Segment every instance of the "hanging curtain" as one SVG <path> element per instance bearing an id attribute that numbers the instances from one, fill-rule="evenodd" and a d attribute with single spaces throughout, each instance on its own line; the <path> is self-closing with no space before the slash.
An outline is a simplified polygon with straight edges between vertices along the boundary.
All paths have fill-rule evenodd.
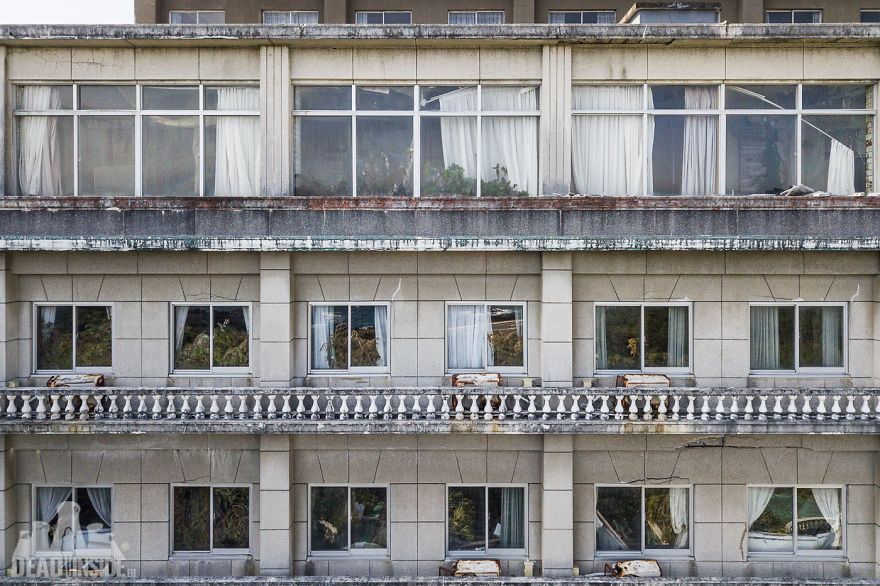
<path id="1" fill-rule="evenodd" d="M 685 116 L 684 128 L 682 168 L 682 195 L 709 195 L 716 192 L 717 142 L 717 117 L 705 116 Z M 685 107 L 689 109 L 710 109 L 715 107 L 715 89 L 708 87 L 685 87 Z"/>
<path id="2" fill-rule="evenodd" d="M 448 310 L 448 368 L 453 369 L 481 369 L 485 367 L 483 349 L 486 340 L 484 318 L 484 307 L 480 305 L 449 305 Z"/>
<path id="3" fill-rule="evenodd" d="M 111 509 L 111 490 L 108 488 L 87 488 L 86 490 L 91 503 L 106 527 L 110 527 L 112 522 Z"/>
<path id="4" fill-rule="evenodd" d="M 214 194 L 218 196 L 257 196 L 259 186 L 258 173 L 260 162 L 260 133 L 258 116 L 218 116 L 216 132 L 216 162 Z M 217 109 L 221 111 L 256 111 L 260 109 L 258 88 L 245 87 L 217 88 L 218 96 Z"/>
<path id="5" fill-rule="evenodd" d="M 375 332 L 375 338 L 377 350 L 380 358 L 376 366 L 387 366 L 387 350 L 388 336 L 387 331 L 388 327 L 387 318 L 387 306 L 375 306 L 374 316 Z"/>
<path id="6" fill-rule="evenodd" d="M 485 12 L 480 12 L 476 14 L 477 24 L 494 25 L 504 24 L 504 13 L 501 11 L 489 11 Z"/>
<path id="7" fill-rule="evenodd" d="M 333 332 L 332 330 L 334 317 L 333 306 L 313 306 L 312 329 L 312 369 L 331 369 L 331 363 L 335 361 L 333 346 L 330 342 Z"/>
<path id="8" fill-rule="evenodd" d="M 674 540 L 674 547 L 683 549 L 688 547 L 688 511 L 689 507 L 688 488 L 670 488 L 669 493 L 670 519 L 676 536 Z"/>
<path id="9" fill-rule="evenodd" d="M 524 547 L 524 532 L 525 528 L 524 509 L 524 489 L 513 487 L 503 487 L 501 491 L 501 531 L 499 548 L 515 549 Z"/>
<path id="10" fill-rule="evenodd" d="M 814 498 L 819 509 L 826 521 L 831 527 L 834 534 L 834 540 L 832 547 L 836 549 L 841 547 L 842 532 L 840 498 L 840 490 L 836 488 L 813 488 L 812 491 Z"/>
<path id="11" fill-rule="evenodd" d="M 175 309 L 175 348 L 178 353 L 182 350 L 184 333 L 189 310 L 189 306 L 177 306 Z"/>
<path id="12" fill-rule="evenodd" d="M 477 172 L 476 164 L 477 158 L 477 129 L 474 117 L 442 117 L 440 121 L 441 127 L 441 137 L 444 165 L 447 169 L 453 165 L 459 165 L 463 170 L 464 177 L 476 178 Z M 464 88 L 445 94 L 437 98 L 441 111 L 448 112 L 477 112 L 477 88 Z M 450 19 L 455 15 L 450 14 Z"/>
<path id="13" fill-rule="evenodd" d="M 847 147 L 836 139 L 831 139 L 831 144 L 828 167 L 828 177 L 827 192 L 836 195 L 845 195 L 855 193 L 855 187 L 854 183 L 855 175 L 855 158 L 853 150 Z"/>
<path id="14" fill-rule="evenodd" d="M 642 116 L 636 112 L 632 115 L 579 115 L 574 117 L 572 134 L 573 176 L 576 193 L 590 195 L 642 195 L 644 169 L 642 133 Z M 642 110 L 642 86 L 588 86 L 573 88 L 573 110 Z"/>
<path id="15" fill-rule="evenodd" d="M 606 308 L 603 306 L 597 306 L 596 311 L 596 369 L 601 370 L 607 368 L 607 345 L 606 322 Z"/>
<path id="16" fill-rule="evenodd" d="M 265 11 L 263 14 L 263 24 L 289 24 L 291 19 L 291 15 L 289 12 L 271 11 Z"/>
<path id="17" fill-rule="evenodd" d="M 751 354 L 750 358 L 751 368 L 755 370 L 777 370 L 780 366 L 779 341 L 779 307 L 763 307 L 757 306 L 751 308 L 750 329 L 750 350 Z"/>
<path id="18" fill-rule="evenodd" d="M 72 489 L 69 487 L 38 487 L 37 492 L 37 507 L 38 521 L 50 522 L 57 512 L 61 504 L 69 500 L 72 495 Z"/>
<path id="19" fill-rule="evenodd" d="M 21 195 L 46 196 L 62 196 L 61 149 L 58 133 L 58 118 L 50 116 L 24 116 L 19 119 L 19 182 Z M 59 91 L 51 86 L 22 86 L 21 108 L 33 110 L 52 110 L 60 108 L 61 102 Z"/>
<path id="20" fill-rule="evenodd" d="M 491 316 L 490 307 L 485 314 L 485 319 L 487 335 L 487 366 L 495 366 L 494 345 L 494 326 Z"/>
<path id="21" fill-rule="evenodd" d="M 537 195 L 538 167 L 537 138 L 538 117 L 532 116 L 514 116 L 502 117 L 484 116 L 482 134 L 483 149 L 482 156 L 482 166 L 483 180 L 495 180 L 497 172 L 504 179 L 504 170 L 511 185 L 517 189 L 527 191 L 532 195 Z M 521 111 L 525 114 L 536 113 L 538 104 L 537 88 L 507 87 L 483 87 L 482 92 L 482 111 Z M 496 173 L 496 164 L 499 168 Z"/>
<path id="22" fill-rule="evenodd" d="M 773 487 L 750 487 L 748 490 L 748 521 L 749 527 L 760 517 L 768 505 L 773 495 L 774 490 Z"/>
<path id="23" fill-rule="evenodd" d="M 688 308 L 681 306 L 669 307 L 668 320 L 667 363 L 667 367 L 687 367 L 687 348 L 689 339 L 688 330 Z"/>
<path id="24" fill-rule="evenodd" d="M 246 330 L 249 333 L 251 329 L 250 324 L 250 313 L 248 307 L 242 307 L 241 309 Z"/>
<path id="25" fill-rule="evenodd" d="M 40 316 L 41 328 L 46 332 L 50 331 L 53 327 L 55 322 L 57 307 L 55 306 L 40 306 Z"/>
<path id="26" fill-rule="evenodd" d="M 448 24 L 455 25 L 471 25 L 476 24 L 476 17 L 475 13 L 467 12 L 450 12 L 448 15 Z"/>
<path id="27" fill-rule="evenodd" d="M 823 307 L 821 312 L 822 318 L 822 332 L 821 337 L 823 361 L 822 366 L 827 367 L 837 367 L 842 366 L 842 349 L 840 345 L 840 333 L 842 329 L 842 310 L 838 307 Z"/>

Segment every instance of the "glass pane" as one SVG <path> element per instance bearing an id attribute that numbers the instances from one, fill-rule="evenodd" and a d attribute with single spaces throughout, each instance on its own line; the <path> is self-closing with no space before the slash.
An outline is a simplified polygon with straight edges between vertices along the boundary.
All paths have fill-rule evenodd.
<path id="1" fill-rule="evenodd" d="M 75 492 L 75 501 L 79 508 L 77 542 L 77 548 L 102 549 L 109 549 L 111 545 L 112 501 L 110 488 L 77 488 Z"/>
<path id="2" fill-rule="evenodd" d="M 199 88 L 190 86 L 146 86 L 142 88 L 143 109 L 148 110 L 195 110 L 199 109 Z"/>
<path id="3" fill-rule="evenodd" d="M 750 311 L 750 357 L 752 370 L 794 370 L 794 306 L 753 306 Z"/>
<path id="4" fill-rule="evenodd" d="M 816 550 L 842 550 L 842 509 L 841 488 L 798 488 L 797 493 L 797 552 Z"/>
<path id="5" fill-rule="evenodd" d="M 421 121 L 421 137 L 422 173 L 421 196 L 476 196 L 477 157 L 476 146 L 477 122 L 475 117 L 424 117 Z"/>
<path id="6" fill-rule="evenodd" d="M 641 368 L 640 351 L 640 306 L 596 306 L 596 348 L 597 370 L 637 370 Z"/>
<path id="7" fill-rule="evenodd" d="M 411 12 L 384 12 L 384 24 L 389 25 L 398 24 L 402 24 L 406 25 L 411 24 Z"/>
<path id="8" fill-rule="evenodd" d="M 135 118 L 131 116 L 83 116 L 78 119 L 80 124 L 79 135 L 80 147 L 79 194 L 103 196 L 112 195 L 133 195 L 135 186 L 134 172 L 135 146 Z"/>
<path id="9" fill-rule="evenodd" d="M 387 362 L 387 340 L 388 336 L 387 307 L 383 306 L 351 306 L 351 367 L 385 366 Z"/>
<path id="10" fill-rule="evenodd" d="M 802 120 L 802 182 L 816 190 L 823 191 L 836 195 L 844 195 L 866 191 L 866 137 L 870 131 L 870 117 L 855 115 L 840 115 L 838 116 L 804 116 Z"/>
<path id="11" fill-rule="evenodd" d="M 112 363 L 112 342 L 111 309 L 105 306 L 79 306 L 76 311 L 76 367 L 110 367 Z"/>
<path id="12" fill-rule="evenodd" d="M 348 306 L 313 306 L 312 311 L 311 342 L 312 368 L 322 370 L 339 370 L 348 368 Z"/>
<path id="13" fill-rule="evenodd" d="M 796 181 L 796 134 L 795 130 L 796 118 L 792 116 L 754 116 L 732 115 L 727 117 L 727 193 L 735 195 L 762 194 L 777 194 L 791 187 Z"/>
<path id="14" fill-rule="evenodd" d="M 863 10 L 860 14 L 860 21 L 863 23 L 876 23 L 880 22 L 880 11 L 874 10 Z"/>
<path id="15" fill-rule="evenodd" d="M 37 312 L 37 370 L 71 370 L 73 366 L 73 308 L 69 306 L 39 306 Z"/>
<path id="16" fill-rule="evenodd" d="M 173 551 L 210 551 L 210 488 L 202 486 L 175 486 L 173 490 Z"/>
<path id="17" fill-rule="evenodd" d="M 319 13 L 316 11 L 292 11 L 290 14 L 290 23 L 303 25 L 306 24 L 317 24 L 319 21 Z"/>
<path id="18" fill-rule="evenodd" d="M 839 306 L 821 307 L 808 307 L 804 306 L 799 308 L 799 367 L 843 367 L 843 308 Z"/>
<path id="19" fill-rule="evenodd" d="M 656 307 L 650 306 L 644 308 L 645 350 L 645 368 L 655 367 L 684 368 L 689 367 L 689 319 L 688 308 L 683 306 L 667 307 Z"/>
<path id="20" fill-rule="evenodd" d="M 804 11 L 798 10 L 793 12 L 793 22 L 801 24 L 812 24 L 821 22 L 821 11 Z"/>
<path id="21" fill-rule="evenodd" d="M 865 109 L 869 95 L 872 90 L 871 86 L 847 84 L 849 85 L 803 85 L 803 109 Z"/>
<path id="22" fill-rule="evenodd" d="M 596 551 L 641 551 L 641 535 L 640 531 L 641 515 L 641 489 L 637 487 L 601 487 L 597 489 L 596 504 Z"/>
<path id="23" fill-rule="evenodd" d="M 748 552 L 783 553 L 793 553 L 793 488 L 751 487 L 748 491 L 748 511 L 750 523 L 748 529 Z"/>
<path id="24" fill-rule="evenodd" d="M 385 488 L 374 488 L 351 488 L 351 549 L 382 549 L 387 548 L 387 497 Z"/>
<path id="25" fill-rule="evenodd" d="M 796 105 L 796 86 L 790 85 L 726 85 L 726 100 L 725 105 L 726 109 L 763 109 L 767 110 L 782 109 L 794 109 Z"/>
<path id="26" fill-rule="evenodd" d="M 484 351 L 486 347 L 483 342 L 486 338 L 485 309 L 484 305 L 462 305 L 457 304 L 447 306 L 447 365 L 449 369 L 457 370 L 468 369 L 481 369 L 485 367 Z"/>
<path id="27" fill-rule="evenodd" d="M 455 86 L 429 86 L 421 88 L 420 110 L 428 111 L 477 112 L 477 87 Z"/>
<path id="28" fill-rule="evenodd" d="M 500 11 L 480 11 L 476 13 L 476 24 L 485 24 L 489 25 L 496 24 L 504 24 L 504 12 Z"/>
<path id="29" fill-rule="evenodd" d="M 572 88 L 573 110 L 594 110 L 598 111 L 617 110 L 642 110 L 644 98 L 642 86 L 633 85 L 631 86 L 576 86 Z"/>
<path id="30" fill-rule="evenodd" d="M 223 306 L 215 306 L 213 312 L 214 321 L 213 326 L 213 367 L 247 367 L 249 363 L 249 310 L 245 307 Z"/>
<path id="31" fill-rule="evenodd" d="M 143 116 L 143 193 L 148 196 L 197 196 L 199 192 L 199 118 L 194 116 Z"/>
<path id="32" fill-rule="evenodd" d="M 410 86 L 398 86 L 380 87 L 358 86 L 356 90 L 356 105 L 358 110 L 379 111 L 412 111 L 414 107 L 414 88 Z"/>
<path id="33" fill-rule="evenodd" d="M 72 195 L 74 191 L 74 167 L 75 159 L 73 143 L 73 116 L 61 117 L 26 116 L 17 119 L 19 160 L 18 170 L 20 191 L 21 195 L 44 196 Z"/>
<path id="34" fill-rule="evenodd" d="M 263 11 L 262 15 L 263 19 L 263 24 L 290 24 L 290 11 Z"/>
<path id="35" fill-rule="evenodd" d="M 484 116 L 482 132 L 482 161 L 481 195 L 485 197 L 525 197 L 537 194 L 537 129 L 538 119 L 533 117 L 494 117 Z M 515 149 L 510 145 L 518 145 Z"/>
<path id="36" fill-rule="evenodd" d="M 581 12 L 550 12 L 548 15 L 548 24 L 581 24 Z"/>
<path id="37" fill-rule="evenodd" d="M 205 116 L 205 196 L 254 196 L 258 194 L 259 188 L 258 168 L 259 164 L 260 138 L 259 118 L 255 116 Z"/>
<path id="38" fill-rule="evenodd" d="M 718 117 L 713 116 L 651 116 L 654 126 L 654 134 L 652 158 L 653 176 L 653 195 L 708 195 L 717 193 L 716 182 Z"/>
<path id="39" fill-rule="evenodd" d="M 325 196 L 343 197 L 352 195 L 351 179 L 352 171 L 352 142 L 350 117 L 295 117 L 294 124 L 295 195 L 308 197 Z"/>
<path id="40" fill-rule="evenodd" d="M 210 110 L 233 111 L 260 111 L 259 94 L 259 89 L 255 87 L 207 87 L 205 90 L 205 109 Z"/>
<path id="41" fill-rule="evenodd" d="M 485 551 L 486 547 L 485 535 L 486 527 L 486 496 L 484 487 L 448 487 L 448 551 Z"/>
<path id="42" fill-rule="evenodd" d="M 356 15 L 356 24 L 383 24 L 383 13 L 379 12 L 357 12 Z"/>
<path id="43" fill-rule="evenodd" d="M 363 196 L 412 196 L 412 159 L 413 119 L 409 117 L 380 116 L 382 117 L 359 117 L 357 121 L 357 194 Z"/>
<path id="44" fill-rule="evenodd" d="M 170 24 L 197 24 L 197 13 L 194 11 L 170 11 Z"/>
<path id="45" fill-rule="evenodd" d="M 488 492 L 488 517 L 489 539 L 488 548 L 493 549 L 523 549 L 525 545 L 525 534 L 527 525 L 525 518 L 525 491 L 523 487 L 489 487 Z"/>
<path id="46" fill-rule="evenodd" d="M 472 12 L 448 12 L 448 24 L 459 25 L 472 25 L 476 24 L 476 13 Z"/>
<path id="47" fill-rule="evenodd" d="M 221 11 L 200 11 L 198 14 L 198 24 L 225 24 L 225 12 Z"/>
<path id="48" fill-rule="evenodd" d="M 351 110 L 351 86 L 298 86 L 294 88 L 294 110 Z"/>
<path id="49" fill-rule="evenodd" d="M 174 368 L 178 370 L 208 370 L 210 366 L 210 310 L 208 306 L 176 306 L 174 310 L 175 329 L 174 333 L 175 337 Z"/>
<path id="50" fill-rule="evenodd" d="M 766 23 L 778 23 L 783 24 L 788 23 L 792 23 L 792 15 L 791 11 L 771 11 L 766 13 Z"/>
<path id="51" fill-rule="evenodd" d="M 73 106 L 73 88 L 69 85 L 53 85 L 49 86 L 29 85 L 16 86 L 16 108 L 22 110 L 70 110 Z"/>
<path id="52" fill-rule="evenodd" d="M 689 490 L 685 488 L 645 488 L 645 549 L 687 549 L 689 545 Z"/>
<path id="53" fill-rule="evenodd" d="M 348 530 L 347 487 L 311 487 L 311 514 L 310 525 L 311 526 L 311 551 L 348 551 Z"/>
<path id="54" fill-rule="evenodd" d="M 86 86 L 79 86 L 79 108 L 85 110 L 93 109 L 98 110 L 129 109 L 133 109 L 136 107 L 135 86 L 93 85 L 95 86 L 84 85 Z"/>
<path id="55" fill-rule="evenodd" d="M 522 367 L 524 363 L 524 347 L 525 341 L 523 327 L 523 306 L 497 306 L 493 305 L 489 308 L 488 335 L 488 365 L 499 367 Z"/>
<path id="56" fill-rule="evenodd" d="M 72 489 L 68 487 L 36 487 L 35 519 L 32 539 L 35 551 L 71 551 L 73 547 L 73 535 L 75 531 L 75 515 L 74 504 L 72 500 Z"/>
<path id="57" fill-rule="evenodd" d="M 245 487 L 224 487 L 212 489 L 214 502 L 213 509 L 213 549 L 247 549 L 249 544 L 250 519 L 249 514 L 249 489 Z"/>
<path id="58" fill-rule="evenodd" d="M 523 111 L 536 112 L 539 107 L 539 91 L 537 87 L 525 86 L 483 86 L 481 92 L 482 108 L 483 112 L 496 112 Z"/>
<path id="59" fill-rule="evenodd" d="M 714 109 L 717 104 L 717 87 L 713 86 L 653 86 L 649 87 L 653 100 L 653 108 L 657 110 L 670 109 Z"/>

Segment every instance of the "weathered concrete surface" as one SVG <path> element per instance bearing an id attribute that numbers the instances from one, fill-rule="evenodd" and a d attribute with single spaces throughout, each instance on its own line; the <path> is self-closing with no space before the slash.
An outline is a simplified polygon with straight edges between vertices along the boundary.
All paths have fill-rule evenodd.
<path id="1" fill-rule="evenodd" d="M 424 577 L 358 577 L 340 576 L 318 577 L 249 577 L 223 578 L 194 576 L 188 577 L 134 579 L 130 578 L 105 578 L 86 580 L 34 578 L 0 578 L 0 584 L 14 584 L 23 586 L 53 584 L 78 584 L 82 583 L 142 586 L 157 586 L 171 584 L 241 584 L 261 586 L 307 584 L 346 585 L 386 584 L 435 586 L 450 585 L 515 584 L 549 584 L 555 586 L 582 586 L 588 584 L 627 584 L 698 585 L 731 584 L 754 585 L 804 585 L 840 584 L 849 585 L 876 584 L 880 581 L 871 579 L 841 579 L 705 577 L 693 578 L 631 578 L 619 579 L 597 576 L 585 576 L 573 578 L 474 577 L 460 578 Z"/>

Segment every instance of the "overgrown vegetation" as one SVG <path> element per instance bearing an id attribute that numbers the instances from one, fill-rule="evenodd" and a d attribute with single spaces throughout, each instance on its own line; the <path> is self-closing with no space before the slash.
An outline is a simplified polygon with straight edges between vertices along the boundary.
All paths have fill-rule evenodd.
<path id="1" fill-rule="evenodd" d="M 357 185 L 358 195 L 369 196 L 388 196 L 407 197 L 412 195 L 412 151 L 408 150 L 406 156 L 401 159 L 393 159 L 388 153 L 382 152 L 377 155 L 359 159 Z"/>
<path id="2" fill-rule="evenodd" d="M 494 366 L 523 366 L 523 353 L 524 343 L 523 336 L 517 333 L 515 328 L 509 329 L 495 329 L 492 333 L 488 334 L 488 342 L 493 361 Z"/>
<path id="3" fill-rule="evenodd" d="M 470 196 L 476 196 L 476 179 L 466 177 L 463 168 L 457 164 L 453 164 L 443 170 L 428 163 L 424 163 L 422 169 L 422 182 L 421 191 L 423 196 L 453 195 Z M 485 197 L 525 197 L 529 195 L 527 191 L 519 189 L 510 182 L 507 169 L 498 163 L 493 168 L 495 179 L 481 181 L 481 195 Z"/>
<path id="4" fill-rule="evenodd" d="M 248 547 L 249 541 L 249 512 L 248 489 L 244 487 L 224 487 L 213 489 L 214 495 L 214 548 L 231 548 L 244 549 Z"/>

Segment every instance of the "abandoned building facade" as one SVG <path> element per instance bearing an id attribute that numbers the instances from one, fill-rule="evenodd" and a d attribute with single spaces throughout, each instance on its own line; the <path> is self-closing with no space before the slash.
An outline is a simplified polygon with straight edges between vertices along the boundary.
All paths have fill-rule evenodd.
<path id="1" fill-rule="evenodd" d="M 170 27 L 156 24 L 115 27 L 0 27 L 0 381 L 0 561 L 13 573 L 31 572 L 35 559 L 76 569 L 78 560 L 108 556 L 129 575 L 434 576 L 457 559 L 497 559 L 503 575 L 574 576 L 622 559 L 657 559 L 665 576 L 873 577 L 880 571 L 880 280 L 880 200 L 874 194 L 880 29 L 872 25 L 691 24 L 462 27 L 444 24 L 378 29 L 353 25 Z M 51 376 L 103 375 L 106 387 L 46 387 Z M 642 374 L 667 376 L 670 385 L 621 387 Z M 471 377 L 499 386 L 452 386 Z"/>

